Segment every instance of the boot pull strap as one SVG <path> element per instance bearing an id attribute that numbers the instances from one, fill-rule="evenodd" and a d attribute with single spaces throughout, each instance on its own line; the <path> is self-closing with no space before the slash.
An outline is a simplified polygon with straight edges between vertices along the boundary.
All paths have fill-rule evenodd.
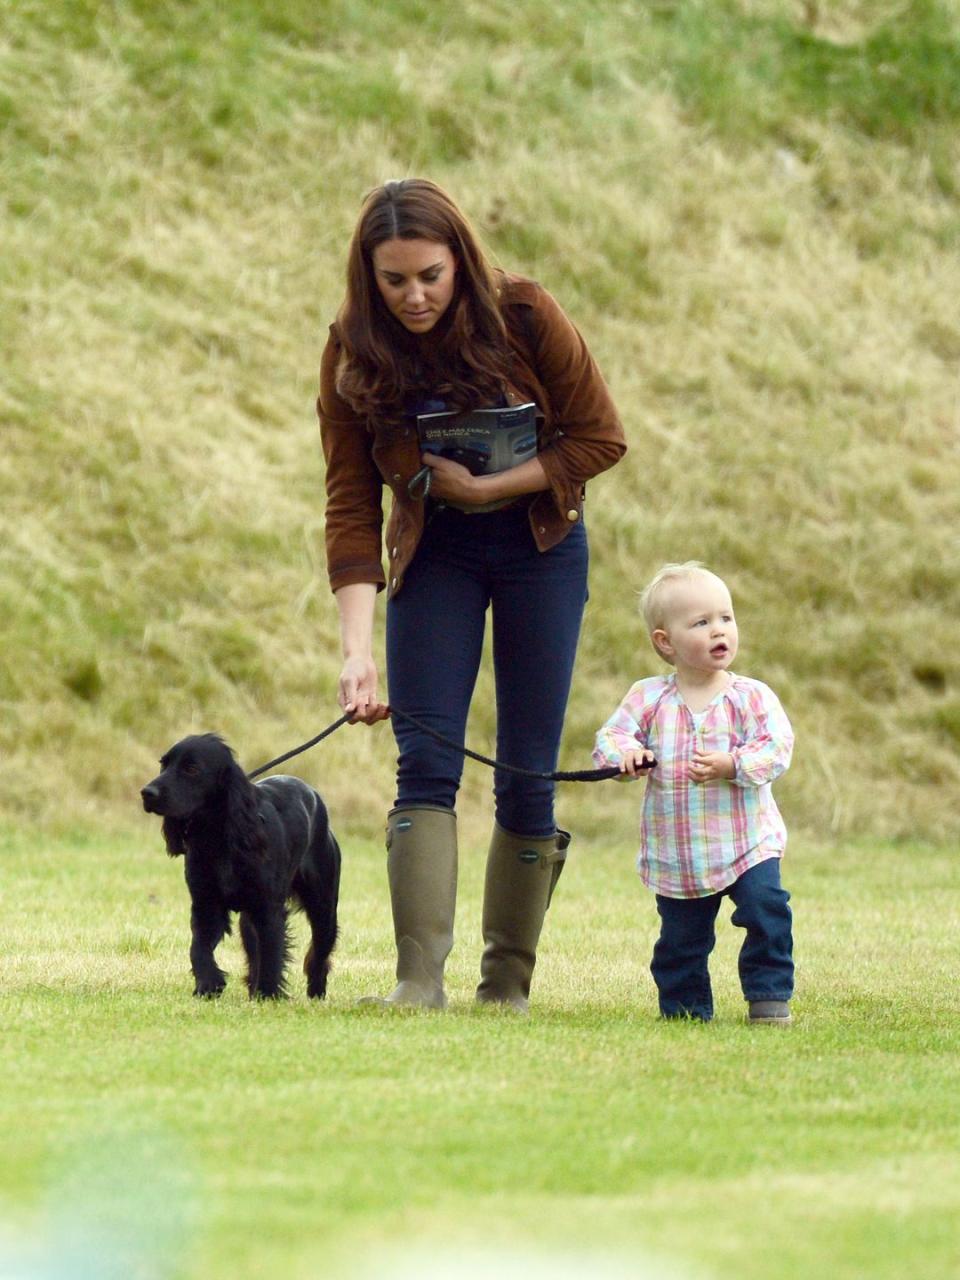
<path id="1" fill-rule="evenodd" d="M 545 870 L 565 862 L 571 838 L 570 832 L 558 828 L 555 833 L 555 844 L 553 849 L 540 854 L 540 865 Z"/>

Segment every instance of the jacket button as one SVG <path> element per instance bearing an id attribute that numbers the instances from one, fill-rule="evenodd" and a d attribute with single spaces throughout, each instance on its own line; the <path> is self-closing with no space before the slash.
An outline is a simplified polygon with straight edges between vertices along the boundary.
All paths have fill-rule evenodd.
<path id="1" fill-rule="evenodd" d="M 569 522 L 576 522 L 579 518 L 579 512 L 575 509 L 570 509 L 567 513 L 566 517 Z"/>
<path id="2" fill-rule="evenodd" d="M 545 534 L 546 530 L 544 526 L 539 526 L 539 532 L 541 535 Z"/>
<path id="3" fill-rule="evenodd" d="M 399 483 L 401 480 L 401 473 L 394 473 L 393 478 L 394 481 Z"/>
<path id="4" fill-rule="evenodd" d="M 392 558 L 396 558 L 398 554 L 398 548 L 394 547 L 391 554 Z"/>
<path id="5" fill-rule="evenodd" d="M 395 589 L 397 585 L 397 581 L 398 581 L 397 577 L 393 577 L 391 584 L 392 588 Z"/>

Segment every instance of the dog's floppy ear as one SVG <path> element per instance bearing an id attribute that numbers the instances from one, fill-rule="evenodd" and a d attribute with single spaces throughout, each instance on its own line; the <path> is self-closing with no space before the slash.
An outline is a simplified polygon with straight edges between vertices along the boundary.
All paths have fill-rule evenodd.
<path id="1" fill-rule="evenodd" d="M 264 841 L 262 825 L 260 821 L 257 791 L 247 778 L 245 772 L 232 760 L 225 772 L 224 782 L 227 802 L 225 831 L 228 846 L 232 854 L 242 859 L 257 859 L 262 854 Z"/>
<path id="2" fill-rule="evenodd" d="M 167 854 L 172 857 L 186 854 L 186 822 L 182 819 L 165 817 L 162 824 L 162 833 L 165 841 Z"/>

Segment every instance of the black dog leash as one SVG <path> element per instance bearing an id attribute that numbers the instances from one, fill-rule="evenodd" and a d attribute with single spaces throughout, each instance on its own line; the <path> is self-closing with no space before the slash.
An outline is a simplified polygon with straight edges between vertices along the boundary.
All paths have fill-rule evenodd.
<path id="1" fill-rule="evenodd" d="M 618 766 L 608 766 L 600 769 L 544 772 L 525 769 L 517 766 L 508 765 L 478 753 L 453 741 L 406 713 L 390 708 L 391 716 L 406 721 L 438 742 L 455 750 L 474 760 L 491 767 L 522 776 L 551 781 L 595 782 L 619 776 L 621 772 Z M 350 714 L 344 714 L 314 738 L 252 771 L 246 776 L 251 780 L 281 763 L 310 749 L 343 725 L 351 721 Z M 645 767 L 653 768 L 657 761 L 652 761 Z"/>
<path id="2" fill-rule="evenodd" d="M 314 738 L 252 771 L 247 774 L 248 779 L 252 780 L 272 768 L 310 749 L 343 725 L 349 722 L 351 718 L 349 714 L 344 714 Z"/>
<path id="3" fill-rule="evenodd" d="M 608 766 L 600 769 L 569 771 L 540 772 L 506 764 L 480 754 L 460 745 L 407 714 L 390 708 L 391 715 L 407 722 L 436 741 L 457 751 L 474 760 L 494 768 L 522 776 L 552 781 L 594 782 L 617 776 L 620 772 L 619 766 Z"/>

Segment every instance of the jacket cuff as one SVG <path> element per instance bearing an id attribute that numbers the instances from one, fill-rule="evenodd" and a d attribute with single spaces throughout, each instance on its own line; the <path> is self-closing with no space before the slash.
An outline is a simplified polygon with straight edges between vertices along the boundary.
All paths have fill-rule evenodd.
<path id="1" fill-rule="evenodd" d="M 372 562 L 368 564 L 358 564 L 329 570 L 329 579 L 331 591 L 335 592 L 342 587 L 362 583 L 371 583 L 375 585 L 378 592 L 383 590 L 386 585 L 386 579 L 381 566 L 378 562 Z"/>
<path id="2" fill-rule="evenodd" d="M 556 451 L 548 448 L 537 455 L 546 475 L 550 487 L 550 491 L 557 509 L 565 514 L 571 509 L 578 510 L 581 501 L 582 485 L 571 482 L 564 466 Z"/>

